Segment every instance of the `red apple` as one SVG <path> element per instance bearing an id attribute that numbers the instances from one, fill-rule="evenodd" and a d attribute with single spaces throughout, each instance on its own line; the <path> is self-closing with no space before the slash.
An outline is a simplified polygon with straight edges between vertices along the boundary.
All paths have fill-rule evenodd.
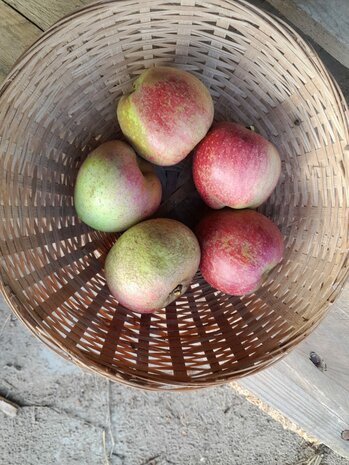
<path id="1" fill-rule="evenodd" d="M 200 260 L 200 249 L 197 239 L 191 230 L 183 224 L 175 220 L 159 218 L 145 221 L 134 226 L 122 234 L 111 249 L 107 257 L 105 265 L 105 274 L 110 291 L 121 304 L 132 310 L 143 313 L 153 312 L 166 306 L 185 292 L 198 268 Z"/>
<path id="2" fill-rule="evenodd" d="M 174 165 L 186 157 L 189 153 L 205 135 L 212 124 L 214 113 L 213 101 L 208 90 L 201 81 L 188 72 L 174 68 L 162 66 L 151 68 L 143 72 L 134 83 L 134 90 L 128 95 L 123 96 L 120 100 L 117 107 L 117 116 L 122 131 L 141 156 L 155 164 L 163 166 Z"/>
<path id="3" fill-rule="evenodd" d="M 117 140 L 104 143 L 91 152 L 81 166 L 76 181 L 74 195 L 74 203 L 78 216 L 83 222 L 100 231 L 113 232 L 120 232 L 151 215 L 156 211 L 160 203 L 162 193 L 161 184 L 152 167 L 149 163 L 137 157 L 133 149 L 127 143 Z"/>
<path id="4" fill-rule="evenodd" d="M 263 203 L 270 195 L 274 189 L 280 176 L 281 162 L 277 149 L 268 141 L 258 134 L 238 124 L 230 122 L 222 122 L 215 125 L 199 145 L 195 151 L 193 163 L 193 176 L 196 187 L 202 198 L 211 208 L 218 209 L 226 206 L 237 209 L 254 208 Z"/>
<path id="5" fill-rule="evenodd" d="M 253 210 L 234 210 L 226 209 L 218 212 L 212 212 L 202 219 L 197 228 L 196 232 L 201 248 L 201 257 L 200 270 L 206 281 L 213 287 L 228 294 L 237 295 L 242 295 L 253 292 L 259 287 L 270 270 L 281 261 L 284 249 L 282 236 L 277 226 L 265 216 Z"/>

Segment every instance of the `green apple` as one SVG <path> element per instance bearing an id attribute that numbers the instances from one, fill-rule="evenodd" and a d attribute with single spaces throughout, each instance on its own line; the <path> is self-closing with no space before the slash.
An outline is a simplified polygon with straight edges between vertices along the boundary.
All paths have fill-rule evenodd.
<path id="1" fill-rule="evenodd" d="M 110 291 L 121 304 L 132 310 L 143 313 L 153 312 L 166 306 L 184 293 L 190 284 L 198 268 L 200 260 L 200 249 L 197 239 L 191 230 L 180 222 L 170 219 L 151 219 L 138 224 L 123 233 L 111 249 L 106 259 L 105 266 L 105 274 Z"/>
<path id="2" fill-rule="evenodd" d="M 80 168 L 75 185 L 74 198 L 75 208 L 80 219 L 85 223 L 95 229 L 107 232 L 120 232 L 153 214 L 157 209 L 161 200 L 162 191 L 160 182 L 149 163 L 137 157 L 132 147 L 120 140 L 112 140 L 101 145 L 90 153 Z"/>

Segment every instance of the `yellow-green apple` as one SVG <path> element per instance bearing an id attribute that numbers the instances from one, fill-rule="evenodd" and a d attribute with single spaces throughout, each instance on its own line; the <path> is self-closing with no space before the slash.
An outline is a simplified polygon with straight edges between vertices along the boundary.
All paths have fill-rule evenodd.
<path id="1" fill-rule="evenodd" d="M 281 168 L 280 156 L 275 146 L 260 135 L 236 123 L 228 122 L 222 122 L 216 124 L 196 148 L 193 161 L 193 176 L 195 185 L 202 198 L 211 208 L 218 209 L 226 206 L 237 209 L 254 208 L 263 203 L 270 195 L 274 189 L 280 176 Z"/>
<path id="2" fill-rule="evenodd" d="M 269 219 L 263 215 L 253 210 L 239 210 L 223 209 L 225 210 L 211 212 L 201 220 L 197 227 L 196 232 L 201 248 L 201 255 L 200 270 L 206 281 L 213 287 L 225 293 L 239 296 L 256 291 L 272 268 L 273 268 L 282 260 L 284 247 L 282 236 L 277 226 Z"/>
<path id="3" fill-rule="evenodd" d="M 200 260 L 200 249 L 197 239 L 191 230 L 183 224 L 175 220 L 161 218 L 144 221 L 134 226 L 122 234 L 113 246 L 107 256 L 105 264 L 105 272 L 107 283 L 111 292 L 120 303 L 127 308 L 142 313 L 149 313 L 166 306 L 184 293 L 187 289 L 198 268 Z"/>
<path id="4" fill-rule="evenodd" d="M 107 232 L 120 232 L 153 214 L 157 209 L 160 203 L 162 193 L 161 184 L 152 167 L 149 163 L 137 157 L 132 147 L 120 140 L 114 140 L 102 144 L 90 153 L 80 167 L 75 184 L 74 199 L 75 208 L 80 219 L 85 223 L 95 229 Z"/>
<path id="5" fill-rule="evenodd" d="M 117 116 L 121 130 L 141 156 L 155 164 L 162 166 L 174 165 L 184 159 L 205 135 L 212 124 L 214 113 L 213 101 L 208 90 L 200 80 L 188 72 L 174 68 L 161 66 L 151 68 L 143 72 L 134 82 L 133 91 L 128 95 L 124 95 L 119 101 L 117 107 Z"/>

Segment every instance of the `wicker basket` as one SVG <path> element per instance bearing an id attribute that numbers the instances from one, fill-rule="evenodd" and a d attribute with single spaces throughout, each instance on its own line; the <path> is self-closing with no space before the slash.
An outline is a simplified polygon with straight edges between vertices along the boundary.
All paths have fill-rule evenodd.
<path id="1" fill-rule="evenodd" d="M 288 26 L 241 0 L 120 0 L 100 2 L 85 8 L 63 19 L 46 32 L 20 59 L 2 86 L 0 99 L 1 207 L 0 237 L 2 290 L 13 311 L 41 340 L 62 355 L 81 365 L 114 380 L 145 388 L 160 389 L 196 388 L 221 383 L 255 372 L 271 364 L 305 337 L 317 325 L 340 290 L 348 273 L 348 155 L 347 108 L 341 93 L 313 50 Z M 78 221 L 74 210 L 72 193 L 77 170 L 86 154 L 101 142 L 118 136 L 114 103 L 144 68 L 160 64 L 170 64 L 193 72 L 209 87 L 215 102 L 216 118 L 233 120 L 253 126 L 279 148 L 282 158 L 282 178 L 272 196 L 261 210 L 278 224 L 285 238 L 286 251 L 284 259 L 257 293 L 240 298 L 225 295 L 211 289 L 198 273 L 190 290 L 180 300 L 154 315 L 139 315 L 123 308 L 110 296 L 103 273 L 104 258 L 116 237 L 94 231 Z M 160 173 L 165 183 L 166 200 L 161 212 L 171 216 L 194 219 L 200 207 L 190 182 L 190 157 L 181 165 Z"/>

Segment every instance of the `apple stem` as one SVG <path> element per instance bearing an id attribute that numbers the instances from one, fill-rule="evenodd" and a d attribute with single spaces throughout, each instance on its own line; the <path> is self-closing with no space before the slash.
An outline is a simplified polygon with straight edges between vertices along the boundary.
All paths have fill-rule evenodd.
<path id="1" fill-rule="evenodd" d="M 183 286 L 182 284 L 178 284 L 171 292 L 170 295 L 180 296 L 182 292 Z"/>

